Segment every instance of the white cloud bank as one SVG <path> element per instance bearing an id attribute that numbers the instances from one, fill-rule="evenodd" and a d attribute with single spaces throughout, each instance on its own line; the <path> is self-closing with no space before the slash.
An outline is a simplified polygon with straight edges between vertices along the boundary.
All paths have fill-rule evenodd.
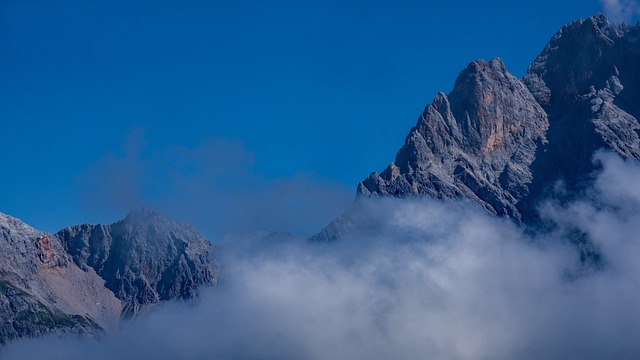
<path id="1" fill-rule="evenodd" d="M 548 203 L 544 213 L 562 224 L 556 233 L 531 237 L 509 221 L 492 217 L 476 207 L 467 204 L 383 199 L 362 206 L 373 225 L 366 234 L 356 234 L 332 244 L 303 244 L 284 241 L 266 243 L 247 239 L 221 243 L 221 259 L 225 267 L 220 286 L 205 293 L 201 303 L 194 307 L 169 305 L 125 327 L 120 334 L 100 342 L 51 339 L 22 341 L 11 345 L 1 354 L 2 359 L 403 359 L 640 359 L 640 211 L 640 165 L 601 153 L 603 171 L 588 197 L 563 208 Z M 589 235 L 603 256 L 604 266 L 597 271 L 583 272 L 581 276 L 567 276 L 581 266 L 575 247 L 562 236 L 564 228 L 577 228 Z"/>

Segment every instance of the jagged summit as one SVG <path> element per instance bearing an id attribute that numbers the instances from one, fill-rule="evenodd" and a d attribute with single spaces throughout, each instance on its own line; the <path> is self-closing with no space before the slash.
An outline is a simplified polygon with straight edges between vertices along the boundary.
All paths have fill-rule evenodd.
<path id="1" fill-rule="evenodd" d="M 460 73 L 453 89 L 448 95 L 437 93 L 432 104 L 428 105 L 407 137 L 394 162 L 382 174 L 373 173 L 358 186 L 358 193 L 362 196 L 420 196 L 427 195 L 442 199 L 470 198 L 479 202 L 492 213 L 520 218 L 515 204 L 526 192 L 526 186 L 531 180 L 531 174 L 528 170 L 538 145 L 546 140 L 544 134 L 548 126 L 547 116 L 524 85 L 507 71 L 502 60 L 496 58 L 490 61 L 476 60 Z"/>
<path id="2" fill-rule="evenodd" d="M 530 187 L 530 195 L 520 205 L 521 211 L 531 219 L 535 219 L 535 207 L 538 200 L 548 195 L 556 182 L 562 181 L 567 189 L 565 198 L 571 198 L 580 194 L 589 183 L 595 168 L 592 159 L 594 153 L 600 149 L 610 150 L 625 158 L 640 160 L 640 125 L 637 121 L 640 117 L 640 23 L 633 27 L 625 24 L 616 25 L 609 23 L 605 15 L 599 14 L 590 18 L 574 22 L 561 29 L 533 62 L 523 80 L 537 101 L 549 116 L 550 127 L 547 136 L 548 142 L 536 155 L 536 160 L 531 167 L 535 178 Z"/>
<path id="3" fill-rule="evenodd" d="M 218 267 L 213 256 L 214 246 L 193 227 L 167 219 L 152 209 L 140 208 L 131 212 L 123 219 L 111 225 L 79 225 L 66 228 L 53 235 L 35 229 L 16 218 L 0 213 L 0 320 L 0 344 L 14 338 L 50 334 L 81 334 L 87 336 L 97 336 L 103 331 L 116 328 L 121 314 L 131 315 L 157 302 L 179 299 L 189 300 L 196 297 L 200 286 L 216 284 Z"/>
<path id="4" fill-rule="evenodd" d="M 17 231 L 29 233 L 37 231 L 34 228 L 25 223 L 21 220 L 4 213 L 0 212 L 0 226 L 12 229 L 12 230 Z"/>
<path id="5" fill-rule="evenodd" d="M 131 212 L 123 219 L 111 225 L 80 225 L 68 227 L 53 235 L 35 229 L 16 218 L 0 213 L 0 344 L 16 338 L 38 336 L 48 334 L 67 335 L 71 334 L 94 337 L 117 328 L 121 317 L 133 315 L 161 301 L 196 299 L 200 286 L 216 284 L 219 267 L 214 258 L 215 247 L 192 226 L 169 220 L 150 208 L 140 208 Z"/>
<path id="6" fill-rule="evenodd" d="M 36 230 L 19 219 L 0 213 L 0 344 L 16 338 L 44 335 L 44 334 L 97 336 L 104 331 L 109 331 L 114 328 L 122 306 L 112 292 L 104 287 L 104 281 L 93 271 L 83 271 L 76 266 L 58 238 L 50 234 Z"/>
<path id="7" fill-rule="evenodd" d="M 130 212 L 122 219 L 111 225 L 113 227 L 120 228 L 123 232 L 138 233 L 142 235 L 130 239 L 143 242 L 155 237 L 155 234 L 160 234 L 179 233 L 181 237 L 198 239 L 198 241 L 203 243 L 208 242 L 194 226 L 169 219 L 154 209 L 149 207 L 142 207 L 134 209 Z"/>
<path id="8" fill-rule="evenodd" d="M 157 211 L 150 207 L 138 207 L 129 212 L 122 221 L 129 222 L 142 220 L 143 221 L 155 221 L 157 220 L 162 221 L 166 221 L 167 219 Z"/>
<path id="9" fill-rule="evenodd" d="M 64 243 L 76 264 L 82 269 L 93 268 L 106 282 L 105 286 L 113 291 L 124 304 L 123 313 L 132 315 L 148 306 L 158 302 L 179 299 L 187 300 L 196 298 L 200 285 L 213 285 L 217 283 L 218 266 L 215 262 L 214 255 L 215 247 L 192 226 L 167 219 L 154 210 L 147 208 L 140 208 L 131 212 L 122 220 L 110 225 L 78 225 L 63 229 L 56 234 Z"/>
<path id="10" fill-rule="evenodd" d="M 522 81 L 510 74 L 501 59 L 479 60 L 470 63 L 457 77 L 453 90 L 448 94 L 438 93 L 431 104 L 427 105 L 416 124 L 409 132 L 394 161 L 380 174 L 374 172 L 358 185 L 358 197 L 395 196 L 429 196 L 440 199 L 467 199 L 478 203 L 492 213 L 530 224 L 538 222 L 537 205 L 542 200 L 552 196 L 562 202 L 575 198 L 591 183 L 596 166 L 592 156 L 600 149 L 612 151 L 625 158 L 640 160 L 640 25 L 612 24 L 603 13 L 573 22 L 561 28 L 530 66 Z M 348 211 L 312 239 L 323 240 L 338 238 L 340 229 L 358 226 L 350 220 Z M 563 194 L 555 194 L 553 188 L 561 182 L 566 190 Z"/>
<path id="11" fill-rule="evenodd" d="M 551 99 L 549 89 L 555 89 L 557 100 L 572 101 L 575 93 L 587 93 L 590 86 L 597 88 L 603 88 L 610 77 L 618 72 L 618 66 L 622 64 L 611 57 L 612 52 L 638 52 L 637 46 L 622 46 L 626 49 L 615 49 L 618 41 L 634 31 L 634 27 L 624 24 L 616 25 L 610 24 L 606 16 L 601 13 L 584 20 L 578 20 L 563 27 L 553 36 L 549 43 L 529 67 L 528 71 L 523 80 L 527 85 L 545 110 L 549 109 Z M 631 38 L 638 37 L 631 34 Z"/>

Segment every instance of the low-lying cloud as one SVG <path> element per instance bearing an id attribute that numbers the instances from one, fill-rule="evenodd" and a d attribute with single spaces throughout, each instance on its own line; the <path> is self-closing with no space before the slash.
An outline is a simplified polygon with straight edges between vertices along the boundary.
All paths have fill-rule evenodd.
<path id="1" fill-rule="evenodd" d="M 2 359 L 141 359 L 577 359 L 640 359 L 640 260 L 640 165 L 603 153 L 596 158 L 604 167 L 588 197 L 562 207 L 550 201 L 544 208 L 545 215 L 561 224 L 555 233 L 530 235 L 508 220 L 492 217 L 476 206 L 466 203 L 444 203 L 428 199 L 418 200 L 379 199 L 360 203 L 360 213 L 372 223 L 368 230 L 351 234 L 335 243 L 315 244 L 292 240 L 233 238 L 219 244 L 224 271 L 220 286 L 205 292 L 198 306 L 168 305 L 124 327 L 121 333 L 102 341 L 45 339 L 15 342 L 2 355 Z M 575 272 L 582 267 L 577 249 L 565 235 L 567 229 L 577 229 L 587 234 L 602 256 L 604 266 L 591 272 Z"/>

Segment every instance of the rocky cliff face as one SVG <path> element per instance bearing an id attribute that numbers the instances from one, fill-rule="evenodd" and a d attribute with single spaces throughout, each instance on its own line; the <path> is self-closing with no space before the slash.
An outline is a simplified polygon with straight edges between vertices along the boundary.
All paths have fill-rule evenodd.
<path id="1" fill-rule="evenodd" d="M 509 74 L 501 60 L 476 60 L 461 72 L 452 91 L 447 95 L 439 93 L 425 110 L 409 133 L 395 160 L 380 174 L 374 172 L 358 185 L 358 197 L 395 196 L 430 196 L 441 199 L 471 199 L 492 213 L 530 224 L 537 221 L 536 207 L 540 200 L 554 195 L 562 201 L 577 196 L 589 183 L 597 164 L 593 164 L 593 155 L 599 149 L 611 150 L 625 158 L 640 159 L 640 24 L 635 26 L 610 24 L 602 14 L 564 26 L 553 38 L 529 68 L 524 78 L 520 80 Z M 355 227 L 348 212 L 311 239 L 330 240 L 338 237 L 341 229 Z M 560 182 L 565 186 L 565 194 L 553 194 L 552 189 Z"/>
<path id="2" fill-rule="evenodd" d="M 547 116 L 523 83 L 508 72 L 500 59 L 494 59 L 487 63 L 483 60 L 473 61 L 459 76 L 452 92 L 448 95 L 441 93 L 437 94 L 432 104 L 428 105 L 407 137 L 394 162 L 381 174 L 373 173 L 357 187 L 359 194 L 365 196 L 420 196 L 427 195 L 442 199 L 470 198 L 480 203 L 489 211 L 495 214 L 521 218 L 516 203 L 529 192 L 527 186 L 532 180 L 531 166 L 539 145 L 546 142 L 545 133 L 549 125 Z"/>
<path id="3" fill-rule="evenodd" d="M 199 233 L 194 227 L 169 220 L 150 209 L 139 209 L 130 213 L 122 220 L 110 225 L 79 225 L 66 228 L 55 234 L 59 238 L 77 266 L 83 269 L 92 269 L 106 281 L 105 286 L 112 291 L 124 303 L 123 315 L 132 315 L 149 305 L 164 301 L 180 299 L 188 300 L 196 298 L 198 288 L 203 285 L 215 285 L 217 281 L 218 267 L 213 259 L 214 246 Z"/>
<path id="4" fill-rule="evenodd" d="M 640 117 L 640 24 L 635 26 L 610 24 L 604 15 L 597 15 L 585 20 L 579 20 L 562 28 L 555 36 L 531 65 L 523 81 L 549 117 L 550 126 L 547 135 L 548 142 L 536 152 L 536 161 L 532 164 L 533 182 L 530 186 L 530 195 L 518 204 L 521 212 L 529 219 L 535 219 L 535 206 L 538 200 L 546 196 L 555 183 L 562 181 L 567 191 L 562 197 L 571 197 L 579 195 L 583 188 L 589 184 L 589 180 L 596 167 L 592 161 L 593 153 L 599 149 L 611 150 L 624 158 L 640 159 L 639 121 Z"/>
<path id="5" fill-rule="evenodd" d="M 214 246 L 193 227 L 166 219 L 150 209 L 140 209 L 131 213 L 124 219 L 111 225 L 80 225 L 66 228 L 54 235 L 38 231 L 19 220 L 0 213 L 0 344 L 18 338 L 54 334 L 62 336 L 71 335 L 95 337 L 117 329 L 121 317 L 132 315 L 158 302 L 180 299 L 188 300 L 196 298 L 200 286 L 217 284 L 218 266 L 213 258 Z"/>
<path id="6" fill-rule="evenodd" d="M 46 334 L 96 336 L 103 332 L 112 330 L 117 323 L 121 307 L 120 302 L 113 293 L 104 287 L 104 281 L 93 271 L 83 271 L 75 265 L 57 237 L 36 230 L 21 221 L 0 213 L 0 312 L 0 345 L 12 339 Z"/>

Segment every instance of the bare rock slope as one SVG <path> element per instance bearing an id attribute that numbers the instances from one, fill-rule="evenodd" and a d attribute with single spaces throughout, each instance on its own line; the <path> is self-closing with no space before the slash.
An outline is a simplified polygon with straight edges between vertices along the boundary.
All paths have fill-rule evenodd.
<path id="1" fill-rule="evenodd" d="M 597 15 L 585 20 L 580 20 L 561 28 L 531 65 L 523 80 L 537 101 L 549 116 L 550 127 L 547 133 L 548 143 L 541 147 L 531 168 L 534 176 L 530 189 L 530 195 L 521 201 L 519 207 L 528 219 L 535 219 L 535 207 L 538 200 L 545 197 L 560 179 L 567 189 L 565 197 L 572 197 L 580 194 L 589 183 L 593 172 L 598 167 L 593 162 L 593 154 L 600 149 L 611 151 L 627 159 L 640 160 L 640 38 L 640 22 L 635 26 L 610 24 L 604 15 Z"/>
<path id="2" fill-rule="evenodd" d="M 407 137 L 394 162 L 381 174 L 373 173 L 358 186 L 358 192 L 365 196 L 391 195 L 395 196 L 426 195 L 442 199 L 470 198 L 480 203 L 492 213 L 520 218 L 516 204 L 527 192 L 527 185 L 532 179 L 530 168 L 539 145 L 546 142 L 545 133 L 548 127 L 548 120 L 546 114 L 523 83 L 508 72 L 500 59 L 494 59 L 489 62 L 478 60 L 471 63 L 459 76 L 452 92 L 448 95 L 438 92 L 432 104 L 428 105 Z"/>
<path id="3" fill-rule="evenodd" d="M 90 336 L 97 336 L 104 331 L 112 330 L 120 314 L 121 304 L 111 291 L 104 287 L 104 281 L 93 271 L 83 271 L 75 265 L 58 238 L 49 234 L 35 230 L 18 219 L 6 215 L 0 214 L 0 280 L 0 344 L 16 338 L 36 336 L 46 334 Z"/>
<path id="4" fill-rule="evenodd" d="M 47 335 L 94 337 L 116 330 L 122 317 L 132 315 L 159 302 L 181 299 L 186 300 L 196 299 L 200 286 L 215 285 L 219 268 L 214 259 L 215 247 L 193 227 L 169 220 L 149 209 L 137 209 L 113 225 L 80 225 L 66 228 L 54 235 L 36 230 L 17 219 L 0 213 L 0 344 L 19 338 Z"/>
<path id="5" fill-rule="evenodd" d="M 428 105 L 408 135 L 395 160 L 380 174 L 374 172 L 358 185 L 358 197 L 394 196 L 398 197 L 429 196 L 440 199 L 468 199 L 478 203 L 491 213 L 529 224 L 538 221 L 537 204 L 552 195 L 563 201 L 578 196 L 590 182 L 598 165 L 593 163 L 593 154 L 600 149 L 610 150 L 625 158 L 640 160 L 640 25 L 611 24 L 603 14 L 563 26 L 531 65 L 521 81 L 508 72 L 500 59 L 474 61 L 461 72 L 450 94 L 437 93 L 432 104 Z M 329 225 L 311 239 L 323 241 L 339 238 L 341 232 L 356 226 L 349 211 Z M 563 194 L 553 194 L 553 187 L 561 182 L 566 190 Z"/>
<path id="6" fill-rule="evenodd" d="M 192 226 L 166 219 L 151 209 L 142 208 L 133 211 L 122 220 L 110 225 L 79 225 L 66 228 L 55 234 L 59 238 L 77 266 L 83 269 L 92 269 L 106 281 L 106 287 L 115 293 L 116 297 L 124 303 L 123 315 L 132 315 L 150 305 L 160 302 L 180 299 L 187 300 L 196 298 L 201 285 L 216 285 L 219 266 L 214 261 L 214 246 Z"/>

